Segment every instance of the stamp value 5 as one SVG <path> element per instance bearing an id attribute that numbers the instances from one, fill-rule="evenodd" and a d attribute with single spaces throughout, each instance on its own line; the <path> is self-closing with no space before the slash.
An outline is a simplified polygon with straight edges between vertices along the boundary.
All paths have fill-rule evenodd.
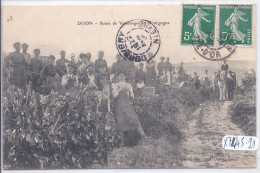
<path id="1" fill-rule="evenodd" d="M 181 44 L 186 45 L 197 44 L 202 43 L 206 45 L 214 45 L 215 24 L 215 22 L 216 6 L 212 5 L 190 5 L 187 4 L 183 5 L 183 11 L 182 32 Z"/>
<path id="2" fill-rule="evenodd" d="M 220 5 L 219 8 L 220 8 L 219 17 L 219 44 L 229 44 L 230 40 L 232 40 L 233 44 L 240 45 L 252 45 L 252 5 Z"/>

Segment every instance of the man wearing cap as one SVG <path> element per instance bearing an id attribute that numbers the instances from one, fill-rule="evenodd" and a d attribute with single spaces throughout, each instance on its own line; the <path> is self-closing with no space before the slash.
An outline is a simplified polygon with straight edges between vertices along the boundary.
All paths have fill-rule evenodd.
<path id="1" fill-rule="evenodd" d="M 221 67 L 221 71 L 228 71 L 229 67 L 227 63 L 226 62 L 225 60 Z"/>
<path id="2" fill-rule="evenodd" d="M 6 56 L 4 61 L 5 61 L 6 66 L 8 69 L 8 74 L 9 82 L 12 86 L 12 84 L 21 89 L 24 89 L 25 91 L 27 80 L 27 74 L 26 76 L 27 68 L 27 64 L 24 57 L 20 52 L 21 44 L 18 42 L 17 42 L 13 44 L 13 46 L 15 49 L 15 51 L 10 53 Z"/>
<path id="3" fill-rule="evenodd" d="M 66 64 L 70 63 L 70 61 L 65 58 L 65 52 L 63 49 L 60 53 L 61 58 L 56 61 L 56 64 L 57 68 L 60 72 L 61 77 L 67 73 L 67 69 Z"/>
<path id="4" fill-rule="evenodd" d="M 36 91 L 40 88 L 40 74 L 43 68 L 43 62 L 39 55 L 40 55 L 40 51 L 39 49 L 35 49 L 34 52 L 35 56 L 36 57 L 32 58 L 30 68 L 30 72 L 32 76 L 31 75 L 32 79 L 32 89 Z"/>

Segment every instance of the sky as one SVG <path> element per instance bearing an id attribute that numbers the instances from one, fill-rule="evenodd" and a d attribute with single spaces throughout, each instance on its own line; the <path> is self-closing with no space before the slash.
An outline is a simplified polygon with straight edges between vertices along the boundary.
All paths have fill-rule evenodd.
<path id="1" fill-rule="evenodd" d="M 79 53 L 91 53 L 93 62 L 98 57 L 98 51 L 102 50 L 106 53 L 104 57 L 110 66 L 116 59 L 116 54 L 118 54 L 115 43 L 117 32 L 121 26 L 119 22 L 124 22 L 135 19 L 145 19 L 154 22 L 165 22 L 170 23 L 165 25 L 155 25 L 160 33 L 161 41 L 160 49 L 154 59 L 158 62 L 161 56 L 168 57 L 172 63 L 208 61 L 198 55 L 194 50 L 193 45 L 181 45 L 182 15 L 182 8 L 181 4 L 147 5 L 124 5 L 109 5 L 105 6 L 99 5 L 65 5 L 23 6 L 4 6 L 2 13 L 3 28 L 2 33 L 2 50 L 6 52 L 13 52 L 13 43 L 18 41 L 22 43 L 26 42 L 29 46 L 28 52 L 32 55 L 35 48 L 39 48 L 43 56 L 53 55 L 58 59 L 60 50 L 66 50 L 66 58 L 70 59 L 71 54 L 79 55 Z M 228 60 L 243 60 L 256 61 L 256 48 L 254 45 L 250 47 L 238 47 L 235 52 Z M 77 25 L 83 21 L 92 22 L 92 25 Z M 112 25 L 100 25 L 100 22 L 105 23 L 109 23 Z M 113 25 L 114 20 L 118 25 Z"/>

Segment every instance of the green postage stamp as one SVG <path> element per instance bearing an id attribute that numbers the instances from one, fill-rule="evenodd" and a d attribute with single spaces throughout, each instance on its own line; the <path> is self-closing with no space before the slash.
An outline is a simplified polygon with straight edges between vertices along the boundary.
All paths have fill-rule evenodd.
<path id="1" fill-rule="evenodd" d="M 214 45 L 215 24 L 216 5 L 192 5 L 184 4 L 183 7 L 183 11 L 182 32 L 182 36 L 181 41 L 183 45 L 200 44 L 202 43 L 206 45 Z"/>
<path id="2" fill-rule="evenodd" d="M 220 5 L 219 8 L 220 8 L 219 15 L 219 43 L 220 45 L 225 44 L 230 44 L 230 41 L 237 45 L 252 45 L 252 5 Z"/>

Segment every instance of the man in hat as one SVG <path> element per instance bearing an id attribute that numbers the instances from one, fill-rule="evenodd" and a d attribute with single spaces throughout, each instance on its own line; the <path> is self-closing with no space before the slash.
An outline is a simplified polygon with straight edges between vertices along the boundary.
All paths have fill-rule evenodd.
<path id="1" fill-rule="evenodd" d="M 160 58 L 161 62 L 159 62 L 157 66 L 158 74 L 158 78 L 159 78 L 165 73 L 163 72 L 165 68 L 165 63 L 164 62 L 165 58 L 163 57 Z"/>
<path id="2" fill-rule="evenodd" d="M 112 82 L 113 83 L 118 83 L 119 79 L 118 81 L 118 74 L 120 71 L 124 71 L 124 66 L 122 56 L 119 54 L 117 54 L 116 57 L 117 60 L 114 64 L 113 62 L 110 73 L 111 74 L 113 75 Z"/>
<path id="3" fill-rule="evenodd" d="M 34 52 L 35 56 L 36 57 L 32 58 L 30 67 L 30 71 L 32 79 L 32 89 L 36 91 L 40 88 L 40 75 L 43 68 L 43 62 L 39 55 L 40 55 L 40 51 L 39 49 L 35 49 Z"/>
<path id="4" fill-rule="evenodd" d="M 225 60 L 221 67 L 221 71 L 228 71 L 229 67 L 227 63 L 226 62 Z"/>
<path id="5" fill-rule="evenodd" d="M 20 42 L 17 42 L 13 44 L 13 46 L 15 49 L 15 51 L 10 53 L 6 56 L 4 61 L 5 61 L 6 66 L 8 69 L 8 74 L 9 82 L 12 86 L 12 84 L 21 89 L 25 90 L 27 81 L 27 74 L 26 76 L 27 68 L 27 64 L 24 57 L 20 52 L 21 45 Z"/>
<path id="6" fill-rule="evenodd" d="M 72 63 L 70 61 L 65 58 L 65 56 L 66 52 L 63 50 L 61 50 L 60 53 L 61 58 L 56 61 L 56 66 L 59 71 L 60 71 L 61 77 L 63 77 L 63 75 L 67 74 L 67 69 L 66 64 Z"/>

